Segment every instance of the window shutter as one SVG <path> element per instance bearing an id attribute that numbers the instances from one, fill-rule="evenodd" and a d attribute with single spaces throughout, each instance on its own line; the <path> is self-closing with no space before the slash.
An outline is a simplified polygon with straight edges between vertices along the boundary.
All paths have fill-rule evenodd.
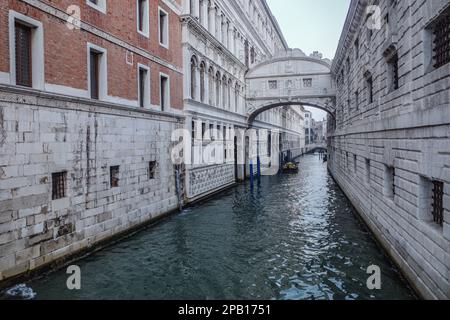
<path id="1" fill-rule="evenodd" d="M 16 61 L 16 84 L 29 87 L 32 87 L 32 70 L 31 41 L 31 28 L 16 22 L 15 27 L 15 33 L 16 37 L 15 39 Z"/>

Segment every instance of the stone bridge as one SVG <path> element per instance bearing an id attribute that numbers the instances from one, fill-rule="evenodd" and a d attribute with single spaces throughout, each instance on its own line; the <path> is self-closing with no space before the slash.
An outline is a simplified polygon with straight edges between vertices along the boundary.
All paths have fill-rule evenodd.
<path id="1" fill-rule="evenodd" d="M 316 143 L 318 144 L 314 144 L 306 145 L 306 152 L 304 153 L 313 153 L 317 151 L 325 150 L 325 151 L 327 150 L 327 146 L 326 143 Z"/>
<path id="2" fill-rule="evenodd" d="M 327 59 L 322 59 L 322 55 L 317 52 L 309 56 L 305 54 L 299 49 L 292 49 L 269 60 L 255 66 L 249 70 L 246 76 L 247 91 L 247 114 L 248 124 L 250 127 L 258 115 L 270 109 L 283 106 L 294 105 L 299 105 L 315 107 L 325 111 L 335 118 L 336 102 L 336 90 L 333 78 L 331 72 L 331 61 Z"/>

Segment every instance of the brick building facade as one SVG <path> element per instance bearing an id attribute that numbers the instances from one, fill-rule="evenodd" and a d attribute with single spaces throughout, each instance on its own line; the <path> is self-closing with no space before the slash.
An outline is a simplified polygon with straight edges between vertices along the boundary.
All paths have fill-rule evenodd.
<path id="1" fill-rule="evenodd" d="M 172 131 L 184 127 L 182 85 L 183 87 L 180 14 L 181 0 L 165 0 L 108 1 L 102 0 L 50 1 L 26 0 L 0 0 L 0 273 L 0 281 L 49 264 L 59 259 L 91 247 L 102 241 L 154 219 L 178 207 L 178 199 L 174 167 L 170 160 Z"/>

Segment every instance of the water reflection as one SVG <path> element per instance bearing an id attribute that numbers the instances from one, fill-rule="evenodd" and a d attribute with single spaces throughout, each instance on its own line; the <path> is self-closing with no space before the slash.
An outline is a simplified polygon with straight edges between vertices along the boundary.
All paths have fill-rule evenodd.
<path id="1" fill-rule="evenodd" d="M 63 269 L 28 285 L 37 293 L 37 299 L 411 299 L 415 296 L 400 279 L 399 275 L 373 240 L 368 232 L 355 216 L 348 201 L 328 173 L 325 165 L 315 157 L 305 157 L 301 162 L 299 174 L 263 178 L 252 192 L 249 185 L 241 185 L 165 221 L 113 246 L 94 254 L 78 263 L 82 271 L 82 291 L 68 291 L 65 286 L 67 276 Z M 367 267 L 373 264 L 380 266 L 383 273 L 383 288 L 379 291 L 371 291 L 366 288 Z"/>

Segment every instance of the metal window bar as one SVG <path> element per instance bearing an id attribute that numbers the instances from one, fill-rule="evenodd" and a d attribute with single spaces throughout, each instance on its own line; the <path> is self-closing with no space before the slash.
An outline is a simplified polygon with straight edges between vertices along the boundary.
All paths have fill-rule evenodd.
<path id="1" fill-rule="evenodd" d="M 110 182 L 111 188 L 115 188 L 119 186 L 119 173 L 120 167 L 118 166 L 114 166 L 110 168 Z"/>
<path id="2" fill-rule="evenodd" d="M 435 62 L 434 67 L 438 68 L 450 62 L 450 15 L 446 14 L 437 23 L 434 29 L 434 57 Z"/>
<path id="3" fill-rule="evenodd" d="M 392 168 L 392 194 L 395 198 L 396 192 L 396 188 L 395 181 L 396 173 L 395 168 Z"/>
<path id="4" fill-rule="evenodd" d="M 443 199 L 444 189 L 444 183 L 439 181 L 433 181 L 433 202 L 432 206 L 433 210 L 432 209 L 433 218 L 434 222 L 441 226 L 443 226 L 444 216 Z"/>
<path id="5" fill-rule="evenodd" d="M 153 161 L 149 162 L 149 178 L 150 180 L 155 179 L 156 169 L 157 164 L 156 161 Z"/>
<path id="6" fill-rule="evenodd" d="M 18 85 L 30 87 L 32 86 L 32 59 L 31 28 L 16 22 L 15 27 L 15 33 L 16 37 L 15 41 L 16 63 L 16 84 Z"/>
<path id="7" fill-rule="evenodd" d="M 67 173 L 65 172 L 62 172 L 58 173 L 53 173 L 52 176 L 52 199 L 54 200 L 61 199 L 66 197 L 66 185 Z"/>

